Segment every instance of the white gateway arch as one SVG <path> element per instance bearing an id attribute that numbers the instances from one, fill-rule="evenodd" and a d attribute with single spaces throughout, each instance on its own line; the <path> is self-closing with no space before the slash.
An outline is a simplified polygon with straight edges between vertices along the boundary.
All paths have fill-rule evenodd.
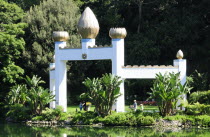
<path id="1" fill-rule="evenodd" d="M 181 50 L 178 51 L 177 56 L 178 59 L 173 60 L 173 65 L 166 66 L 164 65 L 152 65 L 154 66 L 148 65 L 149 66 L 139 65 L 141 66 L 136 65 L 132 66 L 130 65 L 124 66 L 124 39 L 127 33 L 125 28 L 110 28 L 109 35 L 112 39 L 112 46 L 108 47 L 99 47 L 95 45 L 95 39 L 99 31 L 99 25 L 97 20 L 91 9 L 87 7 L 83 13 L 79 21 L 78 26 L 78 30 L 82 37 L 81 42 L 82 47 L 79 49 L 74 49 L 66 48 L 66 41 L 69 36 L 67 32 L 63 31 L 58 31 L 53 33 L 53 37 L 55 41 L 55 63 L 50 63 L 50 89 L 55 95 L 55 101 L 50 103 L 50 107 L 54 108 L 58 105 L 63 107 L 65 113 L 67 110 L 67 76 L 66 61 L 91 60 L 112 60 L 112 74 L 120 76 L 123 80 L 126 79 L 154 79 L 157 73 L 175 72 L 176 73 L 180 72 L 180 80 L 183 85 L 186 81 L 186 60 L 181 58 L 183 58 L 183 54 Z M 117 112 L 124 112 L 125 108 L 124 83 L 124 81 L 120 86 L 120 91 L 122 95 L 118 98 L 116 103 L 115 108 Z M 186 100 L 186 96 L 184 95 L 184 96 Z"/>

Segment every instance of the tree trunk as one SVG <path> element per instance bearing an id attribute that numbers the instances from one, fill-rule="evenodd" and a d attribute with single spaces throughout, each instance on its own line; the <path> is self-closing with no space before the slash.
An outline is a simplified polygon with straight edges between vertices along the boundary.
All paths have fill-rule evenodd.
<path id="1" fill-rule="evenodd" d="M 138 0 L 138 9 L 139 15 L 138 24 L 137 33 L 140 33 L 141 24 L 142 12 L 142 7 L 144 0 Z"/>

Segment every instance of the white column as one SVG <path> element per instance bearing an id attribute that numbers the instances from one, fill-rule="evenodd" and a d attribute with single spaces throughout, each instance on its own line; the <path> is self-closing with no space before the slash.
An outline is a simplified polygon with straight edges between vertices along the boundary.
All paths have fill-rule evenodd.
<path id="1" fill-rule="evenodd" d="M 123 77 L 122 76 L 122 66 L 124 66 L 124 39 L 112 39 L 113 52 L 112 63 L 112 74 L 119 76 Z M 124 84 L 124 79 L 123 82 L 120 86 L 120 92 L 122 95 L 118 98 L 116 103 L 115 106 L 117 112 L 124 112 L 125 110 L 125 105 Z"/>
<path id="2" fill-rule="evenodd" d="M 186 81 L 186 59 L 176 59 L 176 61 L 175 59 L 173 63 L 175 67 L 176 65 L 178 68 L 178 72 L 180 72 L 180 76 L 181 84 L 184 85 Z M 182 95 L 184 101 L 188 100 L 187 99 L 186 93 L 185 95 Z M 180 99 L 177 104 L 177 106 L 179 106 L 181 102 L 180 103 Z M 185 109 L 184 107 L 183 109 Z"/>
<path id="3" fill-rule="evenodd" d="M 60 60 L 59 51 L 59 47 L 62 47 L 66 45 L 66 42 L 55 42 L 55 57 L 56 55 L 55 62 L 55 84 L 56 100 L 56 106 L 59 105 L 63 107 L 64 108 L 64 112 L 68 111 L 67 110 L 67 83 L 65 82 L 67 82 L 66 78 L 67 80 L 66 71 L 67 71 L 66 68 L 66 61 Z"/>
<path id="4" fill-rule="evenodd" d="M 54 68 L 55 70 L 55 63 L 50 63 L 50 91 L 52 91 L 52 95 L 55 95 L 55 75 L 54 77 L 55 73 L 54 75 L 55 72 Z M 55 101 L 53 101 L 51 102 L 50 103 L 50 108 L 53 108 L 54 110 L 55 106 Z M 53 99 L 55 100 L 55 98 Z"/>
<path id="5" fill-rule="evenodd" d="M 93 47 L 95 44 L 95 39 L 83 39 L 81 40 L 82 46 L 82 52 L 83 56 L 85 53 L 87 57 L 85 58 L 82 59 L 87 59 L 88 57 L 88 47 Z"/>

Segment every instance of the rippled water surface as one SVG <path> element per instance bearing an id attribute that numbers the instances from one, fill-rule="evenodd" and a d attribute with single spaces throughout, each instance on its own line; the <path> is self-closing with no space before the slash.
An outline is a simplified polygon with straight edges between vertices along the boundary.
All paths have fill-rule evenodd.
<path id="1" fill-rule="evenodd" d="M 148 128 L 122 127 L 91 127 L 87 126 L 79 127 L 36 127 L 34 126 L 32 127 L 21 124 L 16 124 L 12 123 L 10 124 L 1 122 L 0 125 L 0 137 L 210 137 L 210 130 L 209 128 L 203 129 L 194 129 L 196 128 L 188 129 L 162 129 Z"/>

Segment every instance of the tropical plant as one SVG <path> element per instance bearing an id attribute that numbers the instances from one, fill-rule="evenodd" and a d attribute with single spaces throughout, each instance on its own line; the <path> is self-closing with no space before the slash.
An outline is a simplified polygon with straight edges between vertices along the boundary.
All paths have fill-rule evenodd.
<path id="1" fill-rule="evenodd" d="M 28 107 L 28 108 L 31 112 L 31 114 L 41 114 L 46 105 L 53 101 L 55 96 L 47 89 L 45 89 L 38 84 L 44 83 L 45 82 L 40 79 L 42 78 L 35 75 L 31 78 L 27 76 L 26 77 L 26 81 L 27 85 L 24 84 L 20 85 L 16 85 L 13 87 L 11 89 L 6 99 L 8 104 L 9 109 L 13 107 L 10 107 L 13 105 L 20 104 L 24 106 L 24 107 Z"/>
<path id="2" fill-rule="evenodd" d="M 54 94 L 53 96 L 51 91 L 50 93 L 49 90 L 39 86 L 40 87 L 32 88 L 29 90 L 29 95 L 27 96 L 29 96 L 28 100 L 29 106 L 33 114 L 41 114 L 43 109 L 45 108 L 45 104 L 46 105 L 54 100 Z"/>
<path id="3" fill-rule="evenodd" d="M 150 95 L 149 99 L 153 99 L 156 101 L 159 108 L 160 114 L 163 116 L 170 115 L 174 113 L 177 106 L 177 101 L 183 99 L 183 95 L 190 92 L 191 88 L 188 87 L 187 82 L 183 85 L 181 83 L 180 78 L 179 80 L 180 75 L 179 73 L 175 74 L 175 73 L 167 73 L 163 75 L 160 73 L 156 75 L 156 79 L 154 83 L 152 89 L 151 87 L 152 92 L 148 94 Z"/>
<path id="4" fill-rule="evenodd" d="M 206 73 L 201 73 L 197 71 L 199 70 L 196 70 L 188 77 L 189 85 L 194 88 L 191 90 L 196 91 L 204 91 L 209 89 L 208 78 L 208 74 Z"/>
<path id="5" fill-rule="evenodd" d="M 38 84 L 45 83 L 42 79 L 41 81 L 41 77 L 38 77 L 35 75 L 31 78 L 27 76 L 26 75 L 26 79 L 25 79 L 28 86 L 28 103 L 31 110 L 33 114 L 41 114 L 43 109 L 45 108 L 45 104 L 46 105 L 54 100 L 54 95 L 52 95 L 52 91 L 51 93 L 48 89 L 44 89 L 43 87 L 39 86 L 40 85 Z"/>
<path id="6" fill-rule="evenodd" d="M 41 81 L 41 77 L 36 76 L 38 75 L 33 75 L 33 77 L 31 78 L 28 76 L 26 76 L 25 80 L 28 86 L 32 88 L 35 87 L 37 87 L 39 84 L 44 83 L 45 83 L 42 79 Z"/>
<path id="7" fill-rule="evenodd" d="M 27 90 L 26 85 L 16 85 L 12 87 L 6 98 L 8 104 L 12 105 L 17 104 L 22 104 L 24 105 L 27 100 L 27 95 L 28 97 L 27 92 Z"/>
<path id="8" fill-rule="evenodd" d="M 120 77 L 110 74 L 105 74 L 100 78 L 94 78 L 92 79 L 88 78 L 82 83 L 87 87 L 88 91 L 88 92 L 84 94 L 88 95 L 91 101 L 95 106 L 96 111 L 99 115 L 104 116 L 111 114 L 111 110 L 112 106 L 116 100 L 121 94 L 120 93 L 120 87 L 119 87 L 122 82 L 122 80 L 120 80 Z"/>
<path id="9" fill-rule="evenodd" d="M 31 119 L 34 121 L 39 120 L 51 121 L 58 120 L 56 121 L 61 120 L 67 120 L 68 116 L 68 114 L 63 112 L 63 107 L 61 106 L 56 106 L 56 108 L 54 109 L 47 108 L 42 112 L 41 116 L 39 115 Z"/>

